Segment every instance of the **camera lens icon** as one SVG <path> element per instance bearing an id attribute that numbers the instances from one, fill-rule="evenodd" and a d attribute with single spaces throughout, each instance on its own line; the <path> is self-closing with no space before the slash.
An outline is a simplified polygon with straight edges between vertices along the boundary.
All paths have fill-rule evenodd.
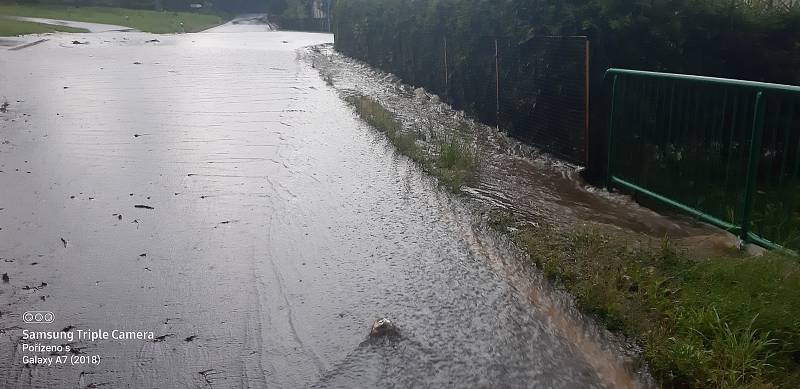
<path id="1" fill-rule="evenodd" d="M 54 313 L 49 311 L 28 311 L 23 314 L 23 320 L 25 323 L 36 324 L 43 324 L 52 323 L 54 320 Z"/>

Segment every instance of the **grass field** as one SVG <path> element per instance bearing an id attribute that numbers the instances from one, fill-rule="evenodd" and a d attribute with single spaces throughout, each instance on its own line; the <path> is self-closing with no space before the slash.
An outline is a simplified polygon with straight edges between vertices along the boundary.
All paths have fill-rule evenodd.
<path id="1" fill-rule="evenodd" d="M 223 23 L 223 18 L 216 15 L 182 12 L 175 12 L 140 10 L 106 7 L 82 7 L 51 5 L 34 5 L 0 4 L 0 15 L 36 17 L 87 22 L 118 25 L 131 27 L 145 32 L 162 33 L 197 32 Z M 15 35 L 27 32 L 16 32 L 12 30 L 13 26 L 4 29 Z M 5 20 L 0 22 L 5 25 Z"/>
<path id="2" fill-rule="evenodd" d="M 63 26 L 43 24 L 31 22 L 0 18 L 0 36 L 12 36 L 38 33 L 61 32 L 88 32 L 83 29 Z"/>

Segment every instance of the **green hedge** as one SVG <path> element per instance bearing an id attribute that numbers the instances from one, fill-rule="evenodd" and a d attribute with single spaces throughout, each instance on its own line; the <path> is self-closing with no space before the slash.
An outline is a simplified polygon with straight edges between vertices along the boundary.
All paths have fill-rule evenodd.
<path id="1" fill-rule="evenodd" d="M 448 38 L 448 60 L 452 63 L 476 63 L 470 81 L 448 86 L 448 94 L 454 96 L 472 96 L 476 84 L 494 77 L 492 66 L 476 61 L 476 52 L 484 56 L 490 37 L 501 37 L 521 46 L 535 37 L 581 35 L 589 37 L 591 44 L 590 82 L 592 115 L 591 126 L 592 137 L 590 166 L 602 166 L 602 133 L 604 125 L 603 72 L 610 67 L 694 74 L 800 85 L 800 8 L 756 8 L 740 5 L 738 0 L 460 0 L 340 0 L 335 3 L 333 27 L 337 51 L 366 61 L 384 70 L 396 73 L 408 82 L 435 90 L 442 88 L 444 75 L 436 69 L 444 36 Z M 456 105 L 467 110 L 488 105 L 482 101 L 466 101 Z M 414 65 L 408 65 L 408 51 L 414 54 Z"/>
<path id="2" fill-rule="evenodd" d="M 588 35 L 594 44 L 595 71 L 600 72 L 610 66 L 647 70 L 689 73 L 800 85 L 800 7 L 790 11 L 781 8 L 763 9 L 735 5 L 736 0 L 659 0 L 645 1 L 615 0 L 539 0 L 341 0 L 336 2 L 334 12 L 338 48 L 343 51 L 359 53 L 366 45 L 365 34 L 367 27 L 374 38 L 391 45 L 406 34 L 433 34 L 446 35 L 470 45 L 484 36 L 512 36 L 521 42 L 537 35 Z"/>

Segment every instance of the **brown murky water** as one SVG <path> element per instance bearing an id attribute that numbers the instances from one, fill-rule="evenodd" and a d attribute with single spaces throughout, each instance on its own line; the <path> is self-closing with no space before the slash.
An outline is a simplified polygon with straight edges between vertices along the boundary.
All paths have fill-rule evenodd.
<path id="1" fill-rule="evenodd" d="M 474 208 L 448 194 L 355 117 L 334 88 L 327 85 L 298 49 L 332 40 L 331 35 L 277 32 L 238 32 L 233 24 L 228 30 L 211 33 L 159 36 L 137 33 L 53 35 L 49 41 L 17 51 L 0 51 L 0 92 L 11 104 L 0 120 L 0 271 L 10 279 L 0 285 L 0 386 L 9 388 L 62 387 L 198 388 L 329 387 L 538 387 L 573 388 L 646 386 L 630 368 L 624 345 L 582 318 L 562 293 L 550 289 L 504 240 L 477 226 Z M 590 214 L 615 224 L 630 204 L 592 193 L 567 174 L 557 182 L 535 169 L 556 169 L 524 155 L 504 152 L 497 155 L 515 155 L 520 166 L 488 165 L 530 172 L 473 189 L 478 197 L 503 205 L 521 194 L 507 189 L 525 185 L 533 216 L 569 210 L 579 217 Z M 69 326 L 79 329 L 154 331 L 155 340 L 73 341 L 81 355 L 100 355 L 100 365 L 48 366 L 22 363 L 22 329 L 59 330 Z M 387 316 L 399 326 L 400 339 L 365 342 L 372 321 Z M 55 312 L 54 324 L 23 324 L 22 313 L 35 309 Z M 509 148 L 507 141 L 487 138 L 486 142 Z M 377 91 L 385 84 L 363 80 Z M 398 108 L 414 100 L 397 98 Z M 72 45 L 76 38 L 89 44 Z"/>

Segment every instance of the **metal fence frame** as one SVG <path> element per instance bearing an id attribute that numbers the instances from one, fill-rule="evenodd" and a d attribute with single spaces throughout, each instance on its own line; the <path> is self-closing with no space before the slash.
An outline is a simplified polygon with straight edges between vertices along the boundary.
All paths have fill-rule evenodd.
<path id="1" fill-rule="evenodd" d="M 609 121 L 607 139 L 607 184 L 609 188 L 616 186 L 641 194 L 694 216 L 703 221 L 726 230 L 739 236 L 742 241 L 755 243 L 770 249 L 787 249 L 752 232 L 751 217 L 754 194 L 759 171 L 758 166 L 762 151 L 762 139 L 764 128 L 766 96 L 773 93 L 787 93 L 793 96 L 800 96 L 800 87 L 794 86 L 748 81 L 700 76 L 642 71 L 612 68 L 607 70 L 604 77 L 611 83 Z M 615 164 L 615 143 L 622 140 L 615 139 L 615 115 L 618 110 L 617 84 L 620 79 L 634 77 L 661 80 L 683 81 L 698 84 L 733 87 L 748 93 L 752 93 L 753 115 L 750 131 L 743 199 L 741 206 L 741 216 L 738 223 L 728 222 L 708 213 L 626 180 L 616 175 Z"/>

